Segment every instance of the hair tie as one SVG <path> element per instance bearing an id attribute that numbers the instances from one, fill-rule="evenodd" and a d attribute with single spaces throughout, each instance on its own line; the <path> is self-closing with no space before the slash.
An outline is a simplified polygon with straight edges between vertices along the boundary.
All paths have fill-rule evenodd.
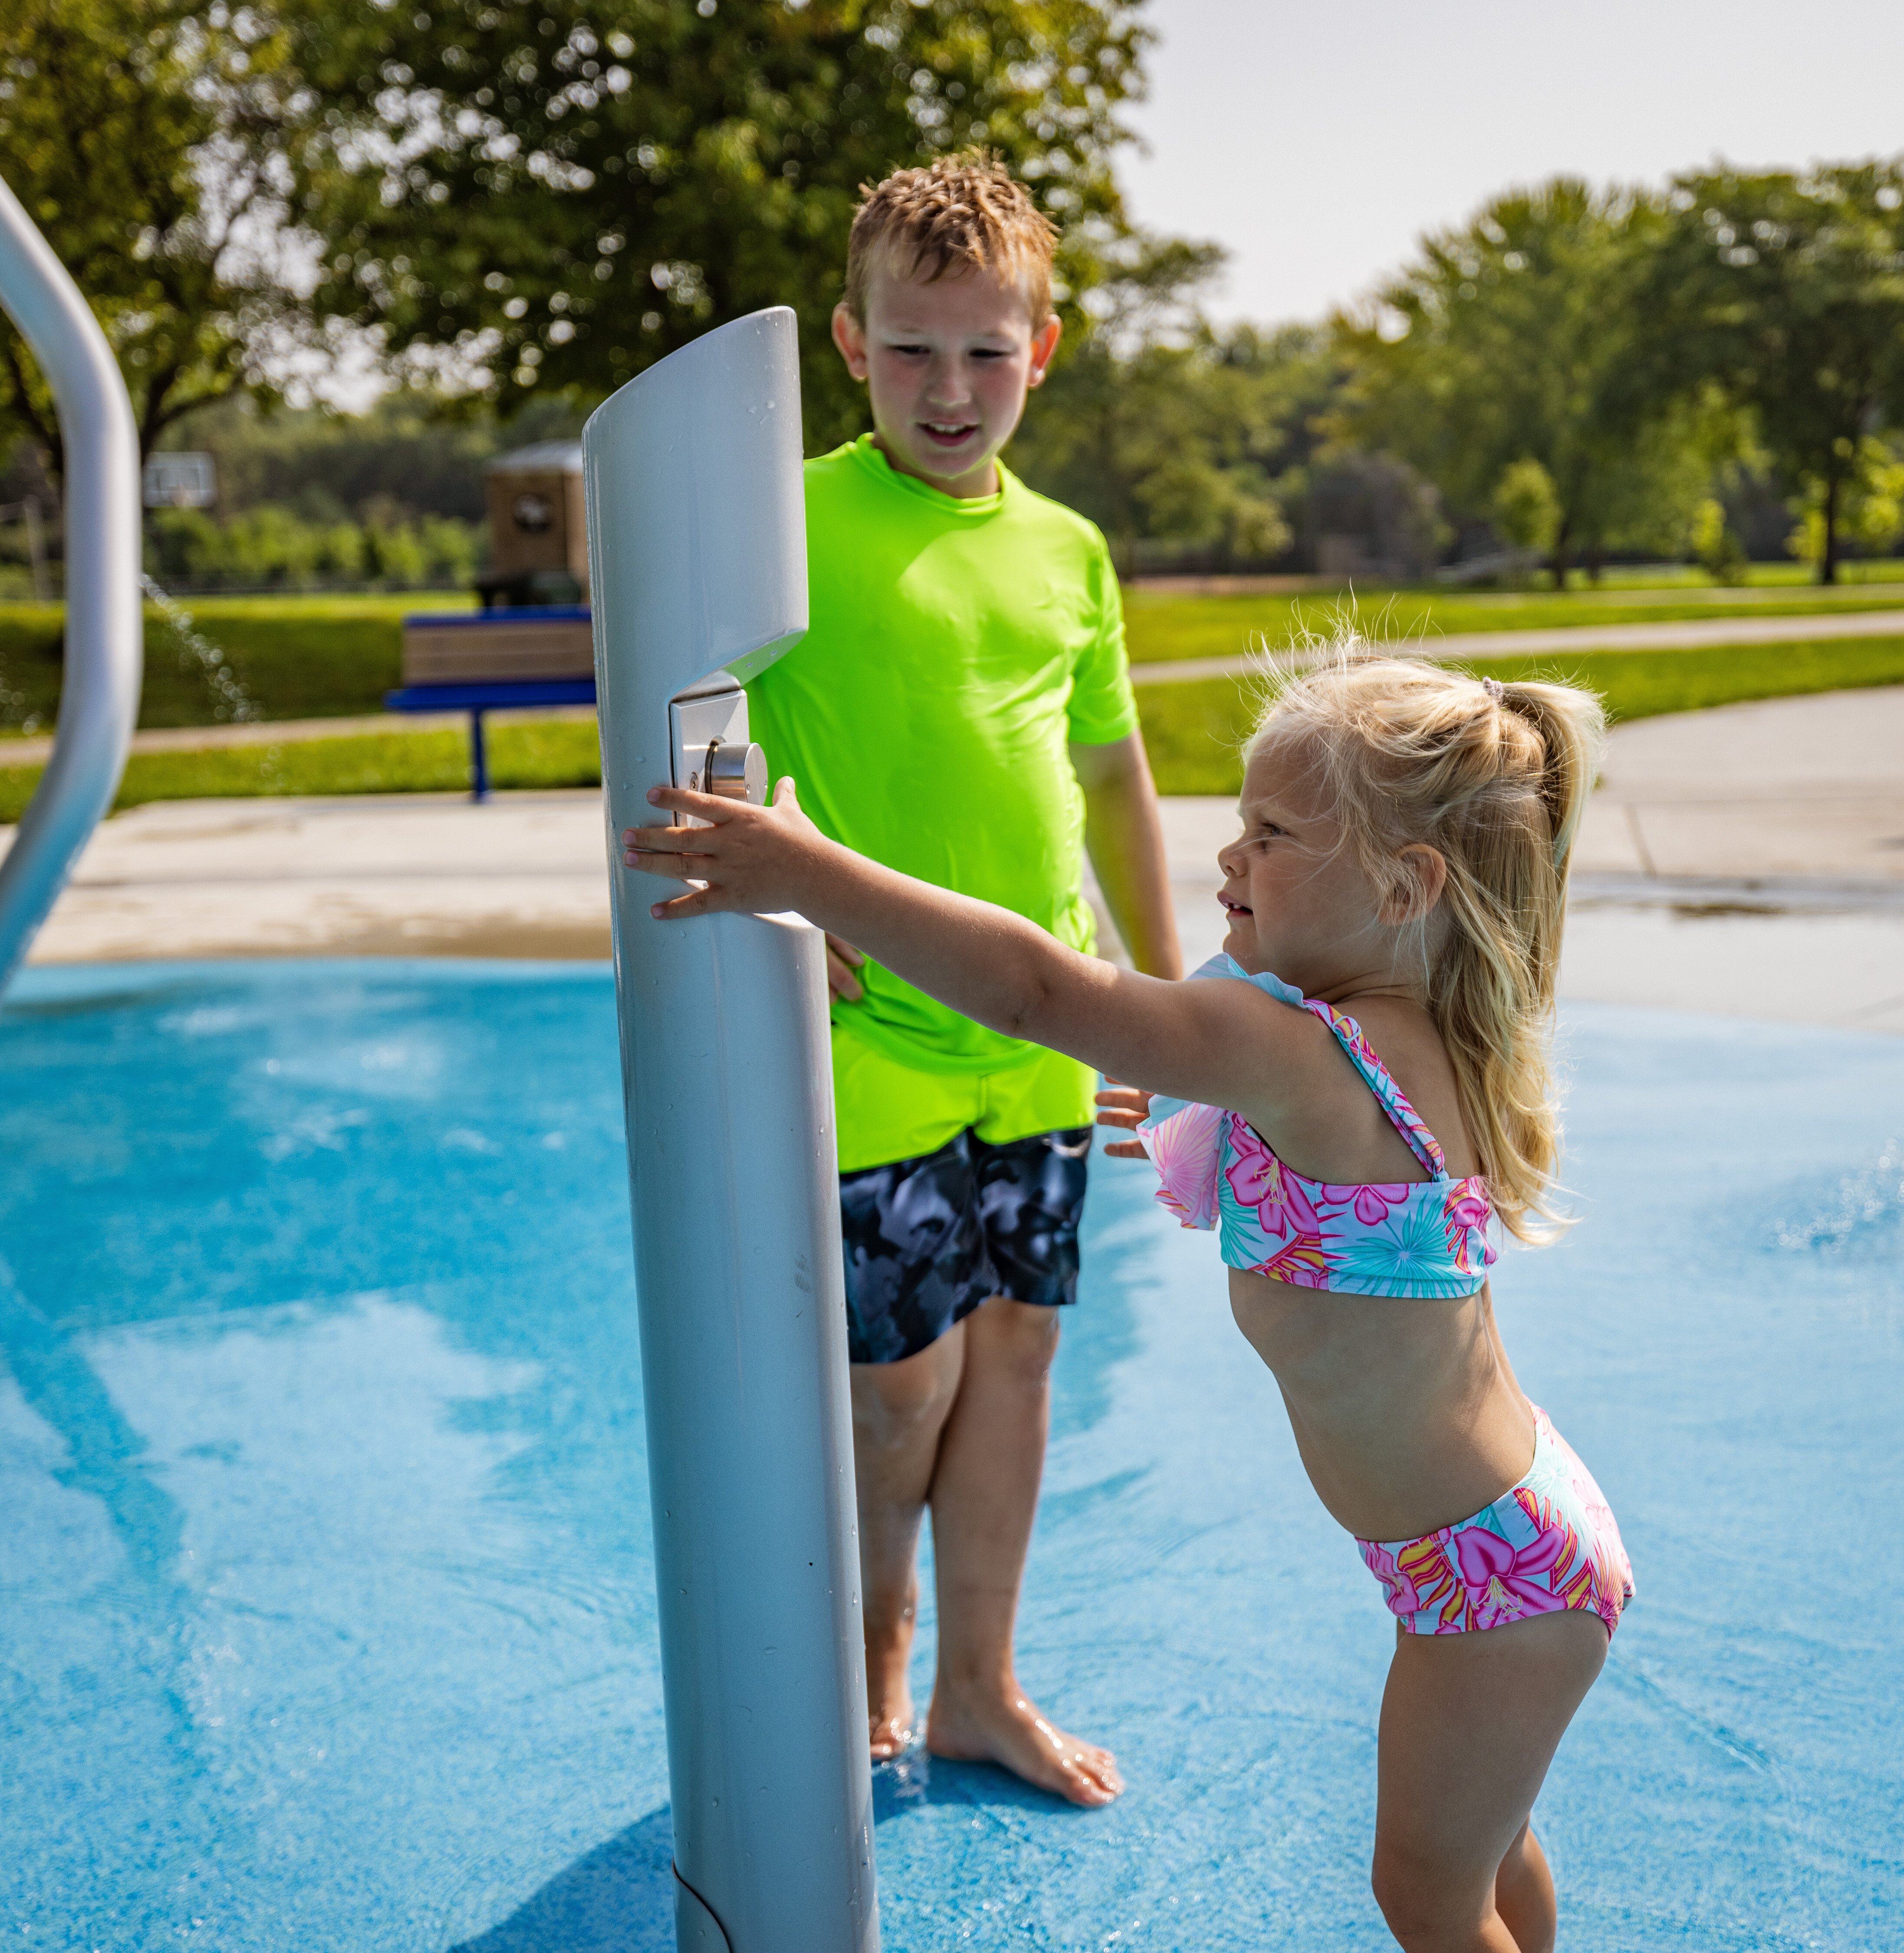
<path id="1" fill-rule="evenodd" d="M 1492 701 L 1498 706 L 1503 703 L 1504 695 L 1504 689 L 1501 682 L 1492 676 L 1485 676 L 1480 680 L 1482 688 Z"/>

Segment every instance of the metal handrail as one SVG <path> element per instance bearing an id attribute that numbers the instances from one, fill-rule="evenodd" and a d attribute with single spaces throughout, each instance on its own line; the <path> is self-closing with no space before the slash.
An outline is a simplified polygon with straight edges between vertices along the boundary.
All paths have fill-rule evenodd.
<path id="1" fill-rule="evenodd" d="M 62 432 L 66 466 L 65 666 L 54 746 L 40 783 L 0 867 L 0 996 L 3 995 L 118 787 L 136 718 L 143 673 L 140 450 L 130 402 L 116 360 L 83 296 L 13 193 L 0 180 L 0 303 L 28 343 L 53 392 Z"/>

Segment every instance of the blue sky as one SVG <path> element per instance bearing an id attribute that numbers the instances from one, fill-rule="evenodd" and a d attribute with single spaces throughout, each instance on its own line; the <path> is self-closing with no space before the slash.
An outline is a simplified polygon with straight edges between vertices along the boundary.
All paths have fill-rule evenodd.
<path id="1" fill-rule="evenodd" d="M 1499 0 L 1362 0 L 1354 6 L 1283 0 L 1150 0 L 1150 19 L 1162 39 L 1151 56 L 1152 99 L 1132 117 L 1152 153 L 1126 154 L 1121 171 L 1134 214 L 1148 226 L 1223 243 L 1234 255 L 1215 313 L 1272 320 L 1316 317 L 1358 295 L 1404 259 L 1423 230 L 1460 220 L 1494 190 L 1565 171 L 1597 180 L 1653 180 L 1716 157 L 1761 165 L 1904 152 L 1904 0 L 1592 0 L 1589 5 Z"/>

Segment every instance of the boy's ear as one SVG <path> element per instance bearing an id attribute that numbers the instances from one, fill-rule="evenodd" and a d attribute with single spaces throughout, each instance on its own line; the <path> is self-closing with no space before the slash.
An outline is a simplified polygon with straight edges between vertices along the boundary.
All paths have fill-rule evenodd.
<path id="1" fill-rule="evenodd" d="M 1047 318 L 1044 324 L 1032 337 L 1031 359 L 1027 384 L 1032 388 L 1043 384 L 1049 362 L 1055 354 L 1062 335 L 1062 322 L 1055 313 Z"/>
<path id="2" fill-rule="evenodd" d="M 867 378 L 868 362 L 865 327 L 843 301 L 836 306 L 831 319 L 831 334 L 851 376 L 857 381 L 864 382 Z"/>

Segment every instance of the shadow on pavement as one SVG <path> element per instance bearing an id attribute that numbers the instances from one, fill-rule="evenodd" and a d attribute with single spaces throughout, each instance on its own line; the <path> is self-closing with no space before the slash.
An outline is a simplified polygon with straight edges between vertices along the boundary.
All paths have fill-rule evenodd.
<path id="1" fill-rule="evenodd" d="M 509 1916 L 488 1931 L 451 1949 L 451 1953 L 675 1953 L 674 1889 L 671 1869 L 673 1839 L 670 1807 L 664 1804 L 567 1867 Z"/>

